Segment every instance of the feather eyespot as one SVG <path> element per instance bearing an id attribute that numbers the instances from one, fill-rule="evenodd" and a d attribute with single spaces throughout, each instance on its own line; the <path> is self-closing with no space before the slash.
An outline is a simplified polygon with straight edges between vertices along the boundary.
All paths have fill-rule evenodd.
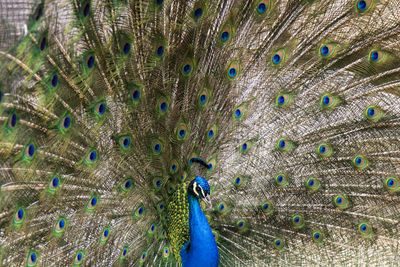
<path id="1" fill-rule="evenodd" d="M 168 246 L 165 246 L 163 249 L 163 256 L 164 258 L 168 258 L 170 255 L 170 250 Z"/>
<path id="2" fill-rule="evenodd" d="M 122 45 L 121 46 L 123 54 L 126 55 L 130 52 L 131 46 L 130 42 L 126 40 L 122 43 Z"/>
<path id="3" fill-rule="evenodd" d="M 153 224 L 151 224 L 148 230 L 148 234 L 153 234 L 155 232 L 156 228 L 157 227 Z"/>
<path id="4" fill-rule="evenodd" d="M 163 212 L 165 207 L 164 203 L 163 202 L 159 202 L 161 203 L 158 203 L 157 208 L 159 212 Z"/>
<path id="5" fill-rule="evenodd" d="M 82 13 L 83 17 L 87 17 L 89 15 L 90 9 L 90 4 L 91 3 L 87 2 L 83 5 L 82 9 Z"/>
<path id="6" fill-rule="evenodd" d="M 256 5 L 256 13 L 259 17 L 263 17 L 267 15 L 270 11 L 272 8 L 272 1 L 270 0 L 260 0 Z"/>
<path id="7" fill-rule="evenodd" d="M 333 43 L 323 43 L 319 48 L 319 55 L 322 59 L 326 59 L 330 58 L 335 54 L 336 50 L 336 45 Z"/>
<path id="8" fill-rule="evenodd" d="M 121 261 L 126 259 L 126 257 L 128 253 L 128 247 L 126 246 L 124 247 L 123 248 L 120 255 L 120 259 Z"/>
<path id="9" fill-rule="evenodd" d="M 233 80 L 237 78 L 240 72 L 240 65 L 238 61 L 233 61 L 228 65 L 227 72 L 228 76 L 227 74 L 228 79 L 232 81 Z"/>
<path id="10" fill-rule="evenodd" d="M 131 178 L 127 178 L 120 186 L 120 188 L 123 192 L 127 192 L 133 188 L 133 182 Z"/>
<path id="11" fill-rule="evenodd" d="M 50 180 L 47 191 L 51 193 L 52 194 L 54 194 L 57 190 L 60 184 L 60 178 L 57 176 L 52 176 L 52 178 Z"/>
<path id="12" fill-rule="evenodd" d="M 303 228 L 305 225 L 304 219 L 303 215 L 294 215 L 292 218 L 292 223 L 294 228 L 299 229 Z"/>
<path id="13" fill-rule="evenodd" d="M 240 145 L 239 152 L 243 155 L 245 155 L 250 152 L 253 145 L 253 142 L 250 140 L 245 141 L 241 146 Z"/>
<path id="14" fill-rule="evenodd" d="M 180 122 L 176 128 L 175 131 L 177 140 L 179 141 L 183 141 L 187 138 L 189 130 L 188 125 L 182 122 Z"/>
<path id="15" fill-rule="evenodd" d="M 370 57 L 371 61 L 375 62 L 378 61 L 379 57 L 378 51 L 373 51 L 370 53 Z"/>
<path id="16" fill-rule="evenodd" d="M 318 244 L 322 244 L 324 239 L 324 234 L 320 231 L 314 231 L 312 235 L 312 238 L 314 242 Z"/>
<path id="17" fill-rule="evenodd" d="M 223 201 L 219 203 L 216 208 L 217 212 L 222 215 L 228 214 L 231 210 L 231 209 L 226 202 Z"/>
<path id="18" fill-rule="evenodd" d="M 389 192 L 390 193 L 396 193 L 400 191 L 400 183 L 398 178 L 396 177 L 389 177 L 384 181 L 384 185 Z"/>
<path id="19" fill-rule="evenodd" d="M 83 251 L 79 251 L 75 254 L 74 261 L 74 265 L 80 265 L 83 261 L 84 253 Z"/>
<path id="20" fill-rule="evenodd" d="M 138 219 L 142 218 L 145 212 L 145 208 L 141 205 L 139 205 L 139 206 L 135 211 L 134 216 L 137 220 Z"/>
<path id="21" fill-rule="evenodd" d="M 231 25 L 227 23 L 222 28 L 219 35 L 219 39 L 222 44 L 228 43 L 232 38 L 233 33 L 233 29 Z"/>
<path id="22" fill-rule="evenodd" d="M 97 154 L 96 151 L 93 150 L 89 152 L 86 156 L 84 160 L 84 162 L 88 164 L 92 164 L 96 162 L 97 158 Z"/>
<path id="23" fill-rule="evenodd" d="M 70 129 L 72 124 L 73 124 L 73 120 L 72 118 L 69 114 L 65 114 L 60 118 L 58 126 L 59 131 L 63 134 L 67 133 Z"/>
<path id="24" fill-rule="evenodd" d="M 94 211 L 99 201 L 99 200 L 96 194 L 95 194 L 93 195 L 92 195 L 87 203 L 86 207 L 86 211 L 92 212 L 93 211 Z"/>
<path id="25" fill-rule="evenodd" d="M 282 93 L 277 96 L 275 100 L 275 103 L 278 108 L 283 108 L 287 107 L 291 104 L 292 100 L 292 96 L 291 95 L 286 93 Z"/>
<path id="26" fill-rule="evenodd" d="M 247 181 L 247 178 L 244 176 L 239 174 L 239 175 L 234 176 L 233 181 L 233 186 L 237 189 L 238 189 L 244 186 L 244 185 Z"/>
<path id="27" fill-rule="evenodd" d="M 261 204 L 261 208 L 262 212 L 266 215 L 271 215 L 274 211 L 274 206 L 272 202 L 270 201 L 266 201 L 268 202 L 265 202 Z"/>
<path id="28" fill-rule="evenodd" d="M 179 164 L 178 160 L 174 159 L 173 159 L 170 164 L 170 173 L 174 174 L 178 172 L 179 168 Z"/>
<path id="29" fill-rule="evenodd" d="M 182 65 L 181 66 L 181 74 L 185 77 L 189 77 L 194 72 L 195 64 L 194 60 L 190 57 L 186 57 L 184 60 Z"/>
<path id="30" fill-rule="evenodd" d="M 140 258 L 139 263 L 139 264 L 143 264 L 143 263 L 145 260 L 147 256 L 147 252 L 145 252 L 147 251 L 143 252 Z"/>
<path id="31" fill-rule="evenodd" d="M 17 123 L 17 115 L 14 113 L 13 113 L 9 116 L 8 121 L 8 127 L 11 129 L 15 127 Z"/>
<path id="32" fill-rule="evenodd" d="M 66 219 L 61 217 L 61 218 L 58 219 L 55 225 L 54 230 L 54 234 L 60 236 L 58 235 L 62 235 L 65 231 L 67 224 L 67 223 Z"/>
<path id="33" fill-rule="evenodd" d="M 131 187 L 132 183 L 130 180 L 127 180 L 124 184 L 125 189 L 129 189 Z"/>
<path id="34" fill-rule="evenodd" d="M 96 197 L 92 197 L 89 204 L 91 207 L 95 207 L 97 203 L 97 198 Z"/>
<path id="35" fill-rule="evenodd" d="M 71 119 L 70 116 L 65 116 L 63 120 L 62 125 L 64 128 L 64 129 L 68 129 L 71 123 Z"/>
<path id="36" fill-rule="evenodd" d="M 380 64 L 384 62 L 387 57 L 387 53 L 386 53 L 383 51 L 376 49 L 372 49 L 369 54 L 369 62 L 375 64 Z"/>
<path id="37" fill-rule="evenodd" d="M 182 70 L 184 74 L 188 74 L 191 70 L 191 65 L 189 64 L 187 64 L 183 66 Z"/>
<path id="38" fill-rule="evenodd" d="M 208 168 L 207 173 L 211 173 L 214 172 L 217 166 L 217 161 L 216 157 L 213 157 L 207 161 Z"/>
<path id="39" fill-rule="evenodd" d="M 194 10 L 194 16 L 196 19 L 200 18 L 203 13 L 203 12 L 202 8 L 196 8 L 198 9 Z"/>
<path id="40" fill-rule="evenodd" d="M 210 142 L 216 139 L 216 138 L 218 134 L 218 127 L 216 123 L 215 123 L 208 129 L 207 134 L 207 140 Z"/>
<path id="41" fill-rule="evenodd" d="M 239 121 L 243 120 L 246 116 L 247 110 L 247 105 L 245 104 L 243 104 L 235 108 L 234 112 L 233 113 L 233 117 L 235 121 Z"/>
<path id="42" fill-rule="evenodd" d="M 259 4 L 258 4 L 257 8 L 257 12 L 260 14 L 262 14 L 266 12 L 267 8 L 268 7 L 264 4 L 266 3 L 261 3 Z"/>
<path id="43" fill-rule="evenodd" d="M 369 165 L 369 163 L 366 157 L 362 155 L 356 155 L 353 159 L 353 164 L 356 168 L 360 169 L 364 169 L 368 167 Z"/>
<path id="44" fill-rule="evenodd" d="M 221 40 L 223 41 L 227 41 L 229 38 L 229 32 L 225 31 L 221 33 Z"/>
<path id="45" fill-rule="evenodd" d="M 273 66 L 278 66 L 285 62 L 286 56 L 286 52 L 285 48 L 280 48 L 282 49 L 279 49 L 273 54 L 271 58 L 271 62 Z"/>
<path id="46" fill-rule="evenodd" d="M 121 148 L 124 150 L 125 150 L 129 149 L 131 144 L 131 140 L 129 136 L 121 136 L 119 139 L 119 143 Z"/>
<path id="47" fill-rule="evenodd" d="M 155 191 L 159 190 L 163 185 L 163 179 L 160 177 L 154 177 L 152 181 L 153 187 Z"/>
<path id="48" fill-rule="evenodd" d="M 101 103 L 103 102 L 99 103 L 98 103 L 95 108 L 96 114 L 101 117 L 105 112 L 106 111 L 106 107 L 105 103 Z"/>
<path id="49" fill-rule="evenodd" d="M 133 91 L 132 95 L 132 99 L 135 101 L 137 101 L 139 99 L 140 93 L 138 89 L 137 89 Z"/>
<path id="50" fill-rule="evenodd" d="M 324 94 L 321 98 L 320 102 L 320 106 L 325 109 L 330 109 L 336 107 L 338 103 L 338 99 L 334 96 L 330 94 Z"/>
<path id="51" fill-rule="evenodd" d="M 275 183 L 276 183 L 278 187 L 284 187 L 288 185 L 289 183 L 289 181 L 286 175 L 287 174 L 282 173 L 275 176 Z"/>
<path id="52" fill-rule="evenodd" d="M 207 95 L 203 94 L 200 96 L 200 103 L 203 104 L 207 101 Z"/>
<path id="53" fill-rule="evenodd" d="M 317 154 L 318 155 L 323 158 L 326 158 L 332 155 L 333 154 L 333 150 L 330 144 L 326 143 L 321 143 L 318 147 L 316 152 Z"/>
<path id="54" fill-rule="evenodd" d="M 21 225 L 25 219 L 25 210 L 22 208 L 18 208 L 15 213 L 14 215 L 13 222 L 14 225 L 17 226 Z"/>
<path id="55" fill-rule="evenodd" d="M 343 195 L 339 194 L 333 198 L 333 203 L 335 207 L 341 210 L 344 210 L 348 208 L 350 204 L 347 198 Z"/>
<path id="56" fill-rule="evenodd" d="M 51 77 L 51 83 L 52 87 L 56 87 L 58 84 L 58 76 L 59 75 L 55 74 Z"/>
<path id="57" fill-rule="evenodd" d="M 285 245 L 284 241 L 282 239 L 278 238 L 274 239 L 273 243 L 275 248 L 280 251 L 284 249 Z"/>
<path id="58" fill-rule="evenodd" d="M 159 57 L 163 56 L 164 52 L 164 47 L 165 46 L 161 45 L 157 47 L 156 50 L 156 55 Z"/>
<path id="59" fill-rule="evenodd" d="M 187 176 L 187 172 L 185 171 L 181 174 L 181 178 L 180 176 L 182 182 L 186 180 Z"/>
<path id="60" fill-rule="evenodd" d="M 157 111 L 160 116 L 165 116 L 169 107 L 169 101 L 168 99 L 164 97 L 160 97 L 157 102 L 157 107 L 158 107 Z"/>
<path id="61" fill-rule="evenodd" d="M 377 122 L 378 121 L 383 117 L 383 113 L 381 109 L 379 107 L 372 105 L 367 107 L 364 113 L 367 119 L 373 122 Z"/>
<path id="62" fill-rule="evenodd" d="M 53 188 L 57 188 L 59 181 L 58 177 L 54 177 L 52 180 L 52 183 L 51 184 Z"/>
<path id="63" fill-rule="evenodd" d="M 32 251 L 28 253 L 27 264 L 28 267 L 32 267 L 37 265 L 38 257 L 39 255 L 35 252 Z"/>
<path id="64" fill-rule="evenodd" d="M 107 241 L 109 237 L 111 231 L 110 228 L 108 228 L 108 227 L 104 229 L 100 238 L 100 242 L 101 244 L 105 244 Z"/>
<path id="65" fill-rule="evenodd" d="M 321 45 L 320 52 L 322 56 L 328 56 L 330 53 L 330 51 L 327 45 L 323 45 L 322 47 Z"/>
<path id="66" fill-rule="evenodd" d="M 272 58 L 274 64 L 279 64 L 280 63 L 282 59 L 280 55 L 278 54 L 274 54 Z"/>
<path id="67" fill-rule="evenodd" d="M 240 232 L 247 230 L 247 224 L 245 220 L 240 220 L 236 222 L 236 225 L 239 231 L 242 231 Z"/>
<path id="68" fill-rule="evenodd" d="M 372 8 L 374 4 L 374 0 L 357 0 L 356 3 L 356 11 L 361 14 L 366 12 L 372 9 Z"/>
<path id="69" fill-rule="evenodd" d="M 320 186 L 320 182 L 319 179 L 313 178 L 314 177 L 310 178 L 306 181 L 305 185 L 308 193 L 313 193 L 319 190 Z"/>
<path id="70" fill-rule="evenodd" d="M 88 202 L 86 206 L 86 210 L 90 212 L 91 212 L 92 210 L 93 212 L 96 207 L 99 201 L 98 197 L 96 195 L 92 195 Z"/>
<path id="71" fill-rule="evenodd" d="M 94 67 L 95 59 L 93 55 L 89 55 L 86 59 L 86 65 L 88 69 L 92 69 L 93 65 Z"/>
<path id="72" fill-rule="evenodd" d="M 161 140 L 157 139 L 153 139 L 151 143 L 152 155 L 156 156 L 160 155 L 163 151 L 163 142 L 162 144 Z"/>
<path id="73" fill-rule="evenodd" d="M 37 21 L 40 19 L 43 14 L 43 6 L 41 5 L 39 5 L 34 14 L 34 20 Z"/>
<path id="74" fill-rule="evenodd" d="M 25 154 L 24 156 L 26 160 L 31 160 L 35 154 L 36 153 L 35 148 L 35 146 L 33 144 L 29 144 L 25 149 Z"/>
<path id="75" fill-rule="evenodd" d="M 362 236 L 366 238 L 370 238 L 372 236 L 373 232 L 372 228 L 370 224 L 366 222 L 363 222 L 359 224 L 358 227 L 359 232 Z"/>
<path id="76" fill-rule="evenodd" d="M 209 90 L 207 88 L 203 88 L 199 93 L 196 100 L 196 103 L 199 109 L 204 109 L 207 105 L 209 102 L 210 95 L 211 95 Z"/>
<path id="77" fill-rule="evenodd" d="M 206 13 L 207 9 L 207 3 L 204 2 L 200 0 L 201 1 L 196 2 L 193 8 L 192 15 L 191 15 L 195 22 L 199 21 L 202 16 Z"/>
<path id="78" fill-rule="evenodd" d="M 169 194 L 173 194 L 175 192 L 175 188 L 173 184 L 169 184 L 168 187 L 168 192 Z"/>
<path id="79" fill-rule="evenodd" d="M 39 47 L 40 51 L 44 51 L 46 48 L 47 44 L 47 40 L 45 36 L 43 36 L 39 41 Z"/>
<path id="80" fill-rule="evenodd" d="M 293 145 L 292 141 L 289 140 L 285 138 L 280 138 L 282 139 L 278 140 L 277 149 L 280 151 L 288 151 L 292 149 Z"/>

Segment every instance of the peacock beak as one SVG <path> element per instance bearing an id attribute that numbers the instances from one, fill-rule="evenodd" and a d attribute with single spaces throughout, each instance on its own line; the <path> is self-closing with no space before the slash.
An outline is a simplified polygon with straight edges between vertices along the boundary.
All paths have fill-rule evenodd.
<path id="1" fill-rule="evenodd" d="M 212 207 L 212 203 L 211 200 L 210 195 L 206 195 L 203 199 L 203 200 L 207 205 L 208 207 Z"/>

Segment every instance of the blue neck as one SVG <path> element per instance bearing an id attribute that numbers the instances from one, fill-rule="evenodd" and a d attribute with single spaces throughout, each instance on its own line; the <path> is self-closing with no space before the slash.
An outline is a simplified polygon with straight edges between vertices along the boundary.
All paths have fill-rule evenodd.
<path id="1" fill-rule="evenodd" d="M 218 250 L 213 234 L 209 225 L 207 219 L 204 214 L 200 207 L 198 199 L 193 196 L 189 192 L 188 196 L 189 208 L 189 218 L 190 240 L 190 245 L 188 249 L 185 247 L 182 249 L 181 254 L 183 266 L 191 266 L 189 267 L 199 266 L 203 267 L 208 266 L 218 266 L 219 261 L 219 257 Z"/>

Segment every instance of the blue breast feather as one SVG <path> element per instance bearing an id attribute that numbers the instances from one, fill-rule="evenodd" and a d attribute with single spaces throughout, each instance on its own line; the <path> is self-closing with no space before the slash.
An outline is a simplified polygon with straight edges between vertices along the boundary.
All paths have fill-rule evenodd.
<path id="1" fill-rule="evenodd" d="M 217 246 L 213 234 L 206 218 L 200 207 L 198 200 L 190 194 L 188 194 L 189 206 L 189 220 L 190 238 L 190 242 L 187 242 L 180 251 L 183 267 L 214 267 L 219 265 L 219 255 Z"/>

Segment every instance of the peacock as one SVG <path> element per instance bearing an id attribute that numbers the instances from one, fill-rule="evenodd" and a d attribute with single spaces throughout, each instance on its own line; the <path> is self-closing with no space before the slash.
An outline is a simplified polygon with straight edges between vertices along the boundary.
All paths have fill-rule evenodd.
<path id="1" fill-rule="evenodd" d="M 394 266 L 400 263 L 400 15 L 399 0 L 24 0 L 18 1 L 0 0 L 0 266 L 178 266 L 189 267 L 244 266 Z"/>

